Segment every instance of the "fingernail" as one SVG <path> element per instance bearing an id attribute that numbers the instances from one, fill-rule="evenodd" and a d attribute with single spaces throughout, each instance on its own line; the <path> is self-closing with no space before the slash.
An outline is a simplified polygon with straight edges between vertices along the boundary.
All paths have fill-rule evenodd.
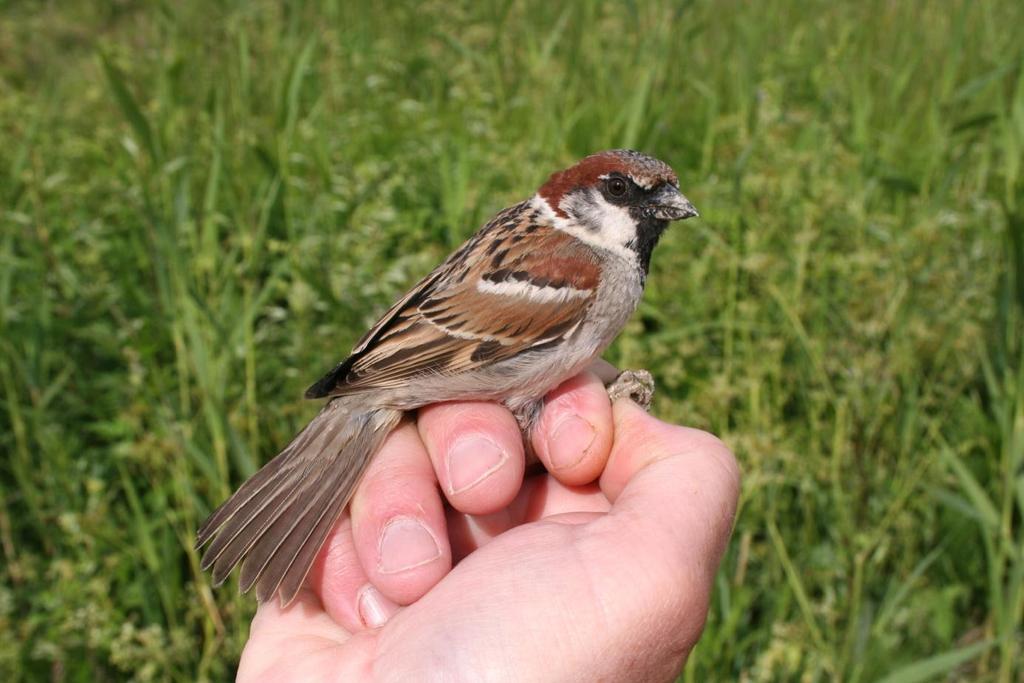
<path id="1" fill-rule="evenodd" d="M 441 553 L 439 546 L 431 533 L 419 520 L 409 517 L 397 517 L 388 522 L 382 533 L 379 549 L 378 569 L 383 573 L 398 573 L 428 563 L 438 558 Z"/>
<path id="2" fill-rule="evenodd" d="M 568 415 L 557 422 L 551 432 L 547 440 L 548 452 L 553 470 L 559 470 L 571 468 L 580 462 L 588 452 L 596 436 L 596 431 L 593 425 L 576 415 Z"/>
<path id="3" fill-rule="evenodd" d="M 509 456 L 491 439 L 478 435 L 470 435 L 458 439 L 449 451 L 447 461 L 449 485 L 449 493 L 455 494 L 467 490 L 485 479 L 502 466 Z"/>
<path id="4" fill-rule="evenodd" d="M 366 628 L 375 629 L 384 625 L 395 611 L 395 606 L 388 600 L 372 585 L 368 584 L 360 590 L 357 596 L 357 608 L 360 619 Z"/>

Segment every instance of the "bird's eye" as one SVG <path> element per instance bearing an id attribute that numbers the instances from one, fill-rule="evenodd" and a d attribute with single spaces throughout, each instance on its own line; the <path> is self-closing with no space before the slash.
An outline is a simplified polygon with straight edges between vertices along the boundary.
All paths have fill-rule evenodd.
<path id="1" fill-rule="evenodd" d="M 611 177 L 607 183 L 607 189 L 609 194 L 614 197 L 619 198 L 624 197 L 628 191 L 628 185 L 624 179 L 617 177 Z"/>

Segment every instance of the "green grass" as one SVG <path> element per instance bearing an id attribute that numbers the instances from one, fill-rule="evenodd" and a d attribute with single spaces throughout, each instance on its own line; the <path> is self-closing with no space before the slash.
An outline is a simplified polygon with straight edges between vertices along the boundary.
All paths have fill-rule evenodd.
<path id="1" fill-rule="evenodd" d="M 702 640 L 681 677 L 688 681 L 1015 681 L 1024 676 L 1024 47 L 1021 2 L 746 2 L 615 3 L 429 2 L 370 9 L 339 2 L 112 2 L 0 4 L 0 673 L 2 680 L 225 680 L 232 674 L 255 602 L 229 586 L 212 592 L 192 548 L 193 532 L 206 513 L 281 445 L 316 407 L 298 399 L 304 386 L 341 356 L 390 301 L 496 210 L 529 194 L 549 172 L 601 147 L 634 146 L 671 161 L 703 218 L 671 231 L 656 255 L 646 301 L 607 357 L 620 365 L 649 367 L 659 380 L 658 415 L 718 432 L 736 451 L 746 473 L 741 509 Z"/>

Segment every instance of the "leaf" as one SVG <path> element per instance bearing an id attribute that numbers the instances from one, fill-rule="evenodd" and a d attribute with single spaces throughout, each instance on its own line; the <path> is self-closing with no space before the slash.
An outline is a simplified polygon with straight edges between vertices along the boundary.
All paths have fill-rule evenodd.
<path id="1" fill-rule="evenodd" d="M 310 66 L 316 45 L 316 39 L 311 37 L 306 42 L 293 63 L 289 73 L 284 94 L 284 100 L 281 107 L 282 115 L 282 127 L 286 135 L 290 135 L 294 128 L 299 116 L 299 100 L 303 83 L 310 70 Z"/>
<path id="2" fill-rule="evenodd" d="M 961 648 L 953 650 L 918 661 L 897 670 L 880 679 L 877 683 L 916 683 L 930 680 L 948 673 L 957 667 L 973 659 L 994 645 L 994 641 L 984 641 Z"/>
<path id="3" fill-rule="evenodd" d="M 939 454 L 942 459 L 953 472 L 957 478 L 963 491 L 966 495 L 982 523 L 991 529 L 998 529 L 999 523 L 999 516 L 994 505 L 980 484 L 960 458 L 956 456 L 948 446 L 943 445 L 939 449 Z"/>
<path id="4" fill-rule="evenodd" d="M 161 156 L 149 122 L 126 84 L 124 75 L 113 63 L 107 54 L 100 52 L 99 57 L 102 68 L 115 98 L 118 104 L 138 138 L 154 163 L 159 163 Z"/>

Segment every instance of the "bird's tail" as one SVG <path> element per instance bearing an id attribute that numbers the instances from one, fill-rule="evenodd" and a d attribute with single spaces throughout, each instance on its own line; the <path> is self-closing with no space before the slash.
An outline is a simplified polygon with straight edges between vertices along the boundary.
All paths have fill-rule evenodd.
<path id="1" fill-rule="evenodd" d="M 215 586 L 221 584 L 237 564 L 241 563 L 240 586 L 243 593 L 255 586 L 258 599 L 263 603 L 279 591 L 282 605 L 286 605 L 295 597 L 327 535 L 350 499 L 368 464 L 386 436 L 400 420 L 402 413 L 391 409 L 368 410 L 346 399 L 334 399 L 283 450 L 251 477 L 203 523 L 197 534 L 197 549 L 213 539 L 201 562 L 202 570 L 211 569 Z"/>

